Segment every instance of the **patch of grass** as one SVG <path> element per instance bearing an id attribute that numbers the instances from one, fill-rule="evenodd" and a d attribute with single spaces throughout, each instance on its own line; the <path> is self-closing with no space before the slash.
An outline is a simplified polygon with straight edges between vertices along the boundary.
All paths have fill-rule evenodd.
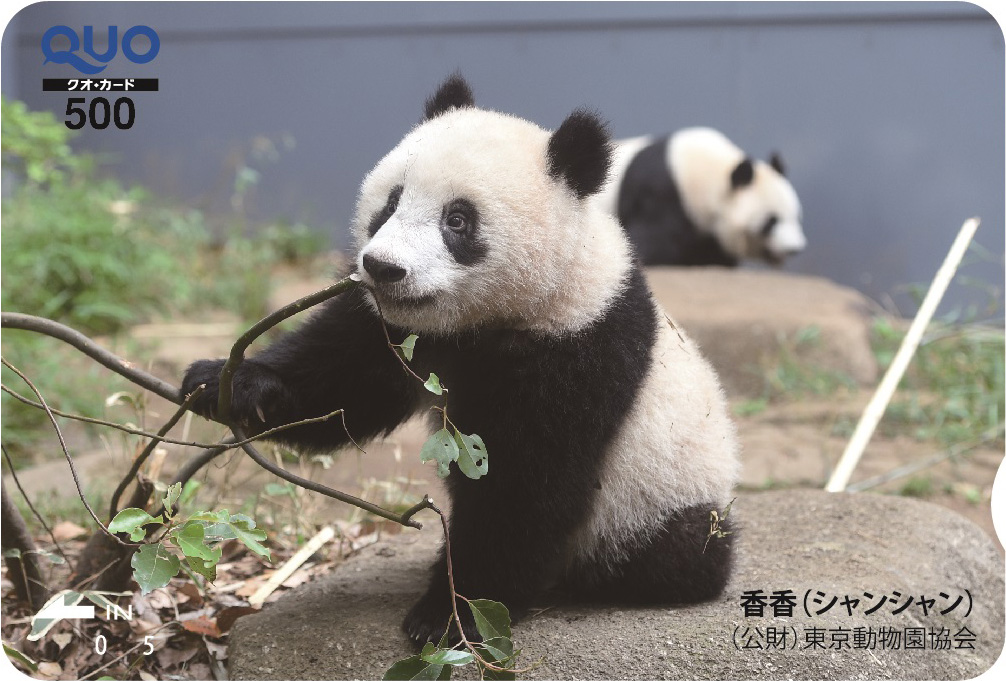
<path id="1" fill-rule="evenodd" d="M 927 497 L 932 495 L 934 490 L 932 479 L 927 476 L 913 476 L 906 481 L 899 490 L 899 495 L 921 498 Z"/>
<path id="2" fill-rule="evenodd" d="M 822 368 L 809 359 L 808 355 L 821 344 L 821 332 L 819 326 L 811 325 L 800 330 L 790 337 L 780 336 L 779 343 L 780 352 L 773 365 L 763 368 L 761 375 L 765 383 L 759 401 L 770 402 L 790 400 L 809 395 L 816 396 L 829 396 L 842 389 L 854 390 L 858 387 L 854 379 L 844 372 Z"/>
<path id="3" fill-rule="evenodd" d="M 1003 329 L 981 324 L 951 325 L 935 323 L 931 328 L 912 361 L 882 423 L 887 432 L 906 432 L 920 440 L 936 440 L 945 446 L 985 439 L 1002 440 L 1006 410 L 1006 367 L 1004 361 L 1005 343 Z M 887 369 L 905 332 L 893 326 L 889 320 L 879 318 L 873 326 L 875 349 L 881 369 Z"/>

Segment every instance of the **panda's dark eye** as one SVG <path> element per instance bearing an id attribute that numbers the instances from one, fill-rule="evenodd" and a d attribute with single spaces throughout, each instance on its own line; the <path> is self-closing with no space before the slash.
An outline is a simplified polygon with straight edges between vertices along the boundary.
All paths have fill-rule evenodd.
<path id="1" fill-rule="evenodd" d="M 450 233 L 467 238 L 473 236 L 478 226 L 479 214 L 473 203 L 463 198 L 456 198 L 444 207 L 442 217 L 442 227 Z"/>
<path id="2" fill-rule="evenodd" d="M 455 212 L 448 215 L 445 222 L 448 228 L 457 233 L 462 233 L 468 229 L 468 222 L 466 218 L 463 214 Z"/>
<path id="3" fill-rule="evenodd" d="M 770 216 L 761 229 L 760 233 L 762 237 L 767 238 L 771 233 L 778 221 L 778 216 Z"/>
<path id="4" fill-rule="evenodd" d="M 398 207 L 398 203 L 402 193 L 403 188 L 400 185 L 393 188 L 389 194 L 387 202 L 384 211 L 385 215 L 389 216 L 395 213 Z"/>

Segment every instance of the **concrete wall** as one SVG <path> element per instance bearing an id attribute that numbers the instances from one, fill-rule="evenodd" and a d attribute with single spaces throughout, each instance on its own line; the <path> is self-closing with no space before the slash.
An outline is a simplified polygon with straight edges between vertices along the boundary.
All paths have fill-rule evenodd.
<path id="1" fill-rule="evenodd" d="M 929 281 L 964 218 L 977 214 L 985 219 L 977 241 L 993 255 L 971 258 L 961 273 L 997 290 L 992 299 L 1002 302 L 1004 234 L 1004 46 L 1002 29 L 983 9 L 964 3 L 45 3 L 30 5 L 16 16 L 3 35 L 3 93 L 62 116 L 68 95 L 41 91 L 42 77 L 74 77 L 72 67 L 43 63 L 40 36 L 54 23 L 80 28 L 147 24 L 161 36 L 156 60 L 141 67 L 117 57 L 106 70 L 108 76 L 158 77 L 160 92 L 135 94 L 137 122 L 131 130 L 83 131 L 78 146 L 110 155 L 113 173 L 213 211 L 228 211 L 235 169 L 244 163 L 261 170 L 261 181 L 247 201 L 252 216 L 306 221 L 343 246 L 360 177 L 418 120 L 423 100 L 445 75 L 459 68 L 474 86 L 480 104 L 510 111 L 554 128 L 573 107 L 586 104 L 608 116 L 618 136 L 666 132 L 694 123 L 718 127 L 757 157 L 780 149 L 804 206 L 809 249 L 786 268 L 825 276 L 882 300 L 891 294 L 906 313 L 915 309 L 900 287 Z M 979 285 L 954 284 L 941 312 L 990 301 Z"/>

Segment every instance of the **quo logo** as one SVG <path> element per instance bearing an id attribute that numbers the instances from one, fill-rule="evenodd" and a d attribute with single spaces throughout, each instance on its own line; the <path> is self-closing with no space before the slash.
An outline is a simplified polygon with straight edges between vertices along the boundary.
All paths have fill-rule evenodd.
<path id="1" fill-rule="evenodd" d="M 116 57 L 120 47 L 123 55 L 130 61 L 137 64 L 144 64 L 153 60 L 159 52 L 160 42 L 158 35 L 152 28 L 142 25 L 133 26 L 124 32 L 119 41 L 118 26 L 108 26 L 105 52 L 97 52 L 94 45 L 94 26 L 84 26 L 82 39 L 70 26 L 56 25 L 48 29 L 42 37 L 41 46 L 45 59 L 44 63 L 68 64 L 83 74 L 94 75 L 104 70 L 109 62 Z M 134 41 L 143 35 L 149 42 L 145 52 L 137 52 L 134 48 Z M 60 36 L 69 40 L 69 47 L 57 48 L 54 44 Z M 100 64 L 92 64 L 77 53 L 81 50 Z"/>

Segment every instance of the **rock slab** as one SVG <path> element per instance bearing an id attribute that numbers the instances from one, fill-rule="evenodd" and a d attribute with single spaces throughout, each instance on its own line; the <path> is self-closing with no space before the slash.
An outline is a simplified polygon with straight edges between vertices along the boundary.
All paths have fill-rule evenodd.
<path id="1" fill-rule="evenodd" d="M 772 271 L 747 269 L 651 267 L 646 269 L 647 280 L 656 298 L 671 317 L 693 337 L 719 374 L 729 396 L 759 397 L 765 391 L 765 376 L 782 362 L 791 362 L 842 377 L 861 384 L 873 384 L 879 372 L 870 342 L 870 303 L 862 294 L 823 278 Z"/>
<path id="2" fill-rule="evenodd" d="M 526 678 L 597 679 L 951 679 L 971 678 L 988 669 L 1002 652 L 1004 636 L 1004 565 L 991 540 L 976 525 L 945 509 L 909 498 L 790 490 L 743 494 L 735 501 L 732 512 L 739 525 L 737 566 L 732 580 L 721 600 L 694 606 L 626 608 L 543 601 L 541 611 L 514 626 L 514 639 L 526 664 L 542 659 Z M 389 537 L 348 560 L 327 578 L 299 588 L 258 614 L 240 619 L 231 634 L 230 669 L 232 679 L 378 679 L 394 661 L 415 652 L 398 626 L 407 609 L 420 594 L 440 539 L 439 524 L 426 517 L 426 530 Z M 793 591 L 797 604 L 791 617 L 765 606 L 761 615 L 744 613 L 744 592 L 762 591 L 768 601 L 774 591 Z M 883 627 L 902 632 L 899 648 L 868 642 Z M 905 631 L 924 632 L 924 649 L 905 649 Z M 770 637 L 783 638 L 786 648 L 769 646 Z M 949 649 L 939 649 L 941 634 L 949 640 Z M 900 614 L 894 611 L 914 599 Z M 950 610 L 959 595 L 962 603 Z"/>

